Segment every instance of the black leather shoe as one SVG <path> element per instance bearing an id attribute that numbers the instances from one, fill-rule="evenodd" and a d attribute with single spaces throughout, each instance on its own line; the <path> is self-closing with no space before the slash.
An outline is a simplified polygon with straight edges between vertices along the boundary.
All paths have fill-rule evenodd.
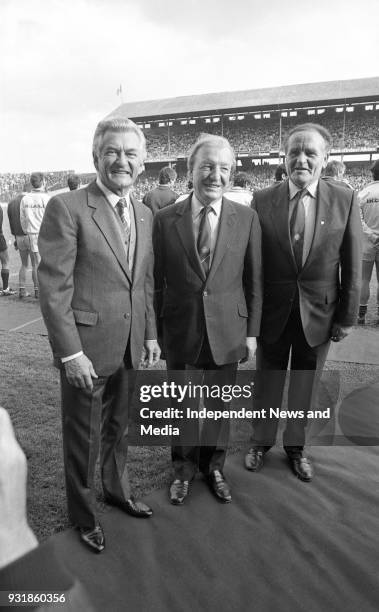
<path id="1" fill-rule="evenodd" d="M 106 501 L 110 504 L 119 508 L 123 511 L 132 516 L 139 518 L 148 518 L 152 516 L 153 512 L 151 508 L 142 502 L 134 499 L 135 498 L 131 496 L 128 500 L 124 501 L 120 501 L 112 498 L 107 498 Z"/>
<path id="2" fill-rule="evenodd" d="M 181 505 L 184 503 L 184 499 L 188 496 L 189 492 L 189 480 L 183 480 L 175 479 L 171 485 L 169 493 L 170 493 L 170 500 L 173 505 Z"/>
<path id="3" fill-rule="evenodd" d="M 104 550 L 105 546 L 105 540 L 104 533 L 100 524 L 99 524 L 93 529 L 89 529 L 79 528 L 80 534 L 80 538 L 92 551 L 96 553 L 100 553 Z"/>
<path id="4" fill-rule="evenodd" d="M 225 503 L 229 503 L 232 501 L 231 492 L 229 487 L 222 472 L 218 470 L 213 470 L 208 477 L 208 483 L 212 491 L 221 502 Z"/>
<path id="5" fill-rule="evenodd" d="M 298 457 L 289 457 L 289 461 L 293 472 L 299 479 L 305 482 L 310 482 L 313 477 L 313 469 L 311 464 L 309 460 L 305 457 L 300 456 Z"/>
<path id="6" fill-rule="evenodd" d="M 252 447 L 245 456 L 245 467 L 250 471 L 257 472 L 263 468 L 264 462 L 264 451 L 256 448 Z"/>

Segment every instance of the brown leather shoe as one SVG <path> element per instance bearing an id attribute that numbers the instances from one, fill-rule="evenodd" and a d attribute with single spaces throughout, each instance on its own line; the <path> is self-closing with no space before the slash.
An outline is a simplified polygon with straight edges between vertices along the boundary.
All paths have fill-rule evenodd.
<path id="1" fill-rule="evenodd" d="M 245 456 L 245 466 L 248 470 L 253 472 L 257 472 L 263 468 L 264 462 L 264 451 L 256 448 L 252 447 Z"/>
<path id="2" fill-rule="evenodd" d="M 309 459 L 305 457 L 300 456 L 298 457 L 292 457 L 294 458 L 289 457 L 289 461 L 293 472 L 299 479 L 305 482 L 310 482 L 313 477 L 313 469 Z"/>
<path id="3" fill-rule="evenodd" d="M 104 550 L 105 546 L 105 540 L 104 533 L 100 524 L 99 524 L 93 529 L 79 528 L 80 534 L 80 538 L 92 551 L 96 553 L 100 553 Z"/>
<path id="4" fill-rule="evenodd" d="M 182 505 L 185 499 L 189 493 L 189 480 L 183 480 L 175 479 L 171 485 L 169 493 L 170 493 L 170 500 L 173 505 Z"/>
<path id="5" fill-rule="evenodd" d="M 227 483 L 223 474 L 220 470 L 213 470 L 208 477 L 208 483 L 212 491 L 221 502 L 226 503 L 230 503 L 232 500 L 231 492 L 228 483 Z"/>
<path id="6" fill-rule="evenodd" d="M 122 501 L 112 498 L 106 498 L 106 502 L 121 509 L 123 511 L 132 516 L 139 518 L 149 518 L 152 516 L 153 512 L 151 508 L 142 502 L 137 500 L 132 496 L 128 500 Z"/>

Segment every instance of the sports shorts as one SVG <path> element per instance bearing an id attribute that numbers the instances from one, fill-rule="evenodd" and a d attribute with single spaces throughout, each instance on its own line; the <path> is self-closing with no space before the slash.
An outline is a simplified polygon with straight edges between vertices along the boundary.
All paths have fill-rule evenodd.
<path id="1" fill-rule="evenodd" d="M 28 235 L 16 236 L 16 240 L 17 246 L 20 251 L 38 252 L 38 234 L 26 234 Z"/>

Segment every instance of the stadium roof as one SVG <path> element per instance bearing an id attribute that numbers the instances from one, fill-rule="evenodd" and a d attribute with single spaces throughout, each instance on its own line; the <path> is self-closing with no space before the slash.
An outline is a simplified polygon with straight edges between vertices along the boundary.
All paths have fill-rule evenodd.
<path id="1" fill-rule="evenodd" d="M 367 78 L 313 83 L 249 90 L 213 93 L 125 103 L 116 108 L 109 116 L 121 114 L 135 120 L 144 119 L 165 118 L 191 114 L 201 114 L 252 109 L 282 108 L 291 105 L 299 106 L 332 103 L 341 104 L 346 102 L 379 100 L 379 77 Z"/>

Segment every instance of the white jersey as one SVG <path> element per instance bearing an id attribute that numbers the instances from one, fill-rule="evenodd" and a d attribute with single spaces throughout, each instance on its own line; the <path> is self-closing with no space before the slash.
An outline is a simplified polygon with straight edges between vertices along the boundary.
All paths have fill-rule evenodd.
<path id="1" fill-rule="evenodd" d="M 22 199 L 20 205 L 20 220 L 23 231 L 27 234 L 37 234 L 39 233 L 46 206 L 49 199 L 50 195 L 43 191 L 35 190 L 25 195 Z"/>
<path id="2" fill-rule="evenodd" d="M 360 208 L 363 230 L 365 234 L 370 235 L 375 234 L 379 236 L 379 181 L 374 181 L 361 190 L 358 195 L 358 201 Z"/>

